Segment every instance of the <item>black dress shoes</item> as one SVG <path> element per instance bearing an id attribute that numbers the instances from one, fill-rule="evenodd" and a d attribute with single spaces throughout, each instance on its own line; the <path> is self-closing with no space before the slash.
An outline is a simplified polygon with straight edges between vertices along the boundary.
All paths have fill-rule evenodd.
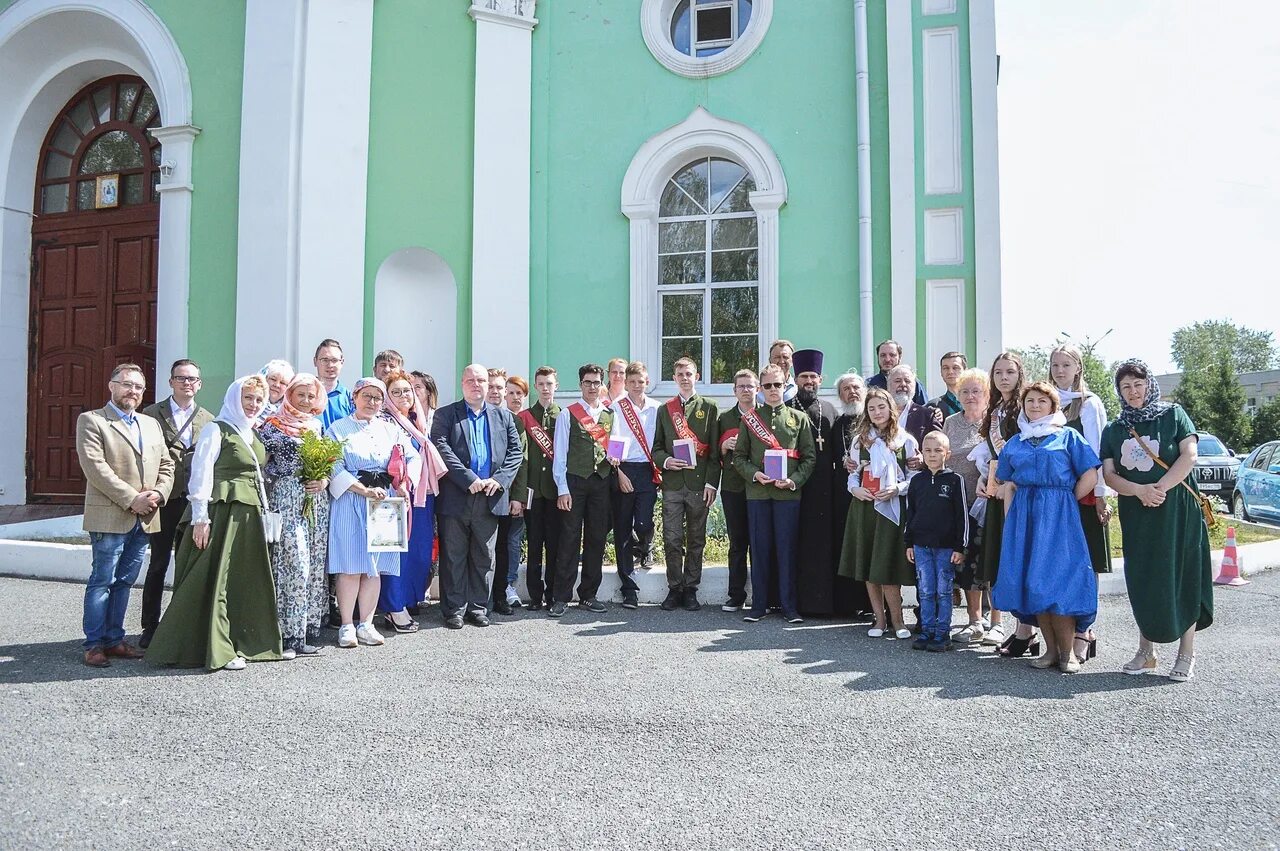
<path id="1" fill-rule="evenodd" d="M 445 628 L 459 630 L 463 628 L 463 618 L 459 615 L 454 615 L 444 619 Z"/>
<path id="2" fill-rule="evenodd" d="M 490 626 L 490 620 L 484 613 L 478 612 L 471 612 L 466 615 L 465 620 L 474 626 L 479 627 L 486 627 Z"/>
<path id="3" fill-rule="evenodd" d="M 495 602 L 493 609 L 495 613 L 506 616 L 514 615 L 513 607 L 504 600 L 500 600 Z"/>

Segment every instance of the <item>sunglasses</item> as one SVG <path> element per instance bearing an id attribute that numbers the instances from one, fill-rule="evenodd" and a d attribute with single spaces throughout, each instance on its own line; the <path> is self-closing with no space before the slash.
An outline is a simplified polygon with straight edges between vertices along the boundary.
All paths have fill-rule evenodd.
<path id="1" fill-rule="evenodd" d="M 770 382 L 768 383 L 762 383 L 761 385 L 762 389 L 768 390 L 773 389 L 779 389 L 785 386 L 782 382 Z"/>

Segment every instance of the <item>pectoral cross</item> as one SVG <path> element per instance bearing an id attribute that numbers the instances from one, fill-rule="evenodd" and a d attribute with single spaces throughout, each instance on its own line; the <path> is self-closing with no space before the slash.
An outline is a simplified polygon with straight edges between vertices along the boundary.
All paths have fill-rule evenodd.
<path id="1" fill-rule="evenodd" d="M 824 448 L 825 441 L 820 432 L 816 437 L 816 441 L 817 447 L 819 452 L 823 452 Z"/>

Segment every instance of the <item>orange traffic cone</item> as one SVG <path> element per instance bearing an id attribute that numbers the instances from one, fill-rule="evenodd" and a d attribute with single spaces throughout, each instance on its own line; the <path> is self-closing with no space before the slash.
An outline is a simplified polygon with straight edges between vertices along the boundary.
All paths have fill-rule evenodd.
<path id="1" fill-rule="evenodd" d="M 1242 578 L 1240 574 L 1240 563 L 1237 548 L 1235 526 L 1227 528 L 1226 539 L 1218 576 L 1214 580 L 1215 584 L 1234 586 L 1236 587 L 1248 584 L 1248 580 Z"/>

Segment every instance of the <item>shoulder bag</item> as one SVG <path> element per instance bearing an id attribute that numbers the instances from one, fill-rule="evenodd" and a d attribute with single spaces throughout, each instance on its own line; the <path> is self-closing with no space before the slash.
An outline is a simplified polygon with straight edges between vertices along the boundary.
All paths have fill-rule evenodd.
<path id="1" fill-rule="evenodd" d="M 261 505 L 261 519 L 267 544 L 273 544 L 280 541 L 283 533 L 283 519 L 280 513 L 271 511 L 266 492 L 263 474 L 252 448 L 239 433 L 235 431 L 235 435 L 242 442 L 254 464 L 256 479 Z"/>
<path id="2" fill-rule="evenodd" d="M 1211 530 L 1216 529 L 1219 521 L 1208 498 L 1196 490 L 1184 479 L 1180 484 L 1188 490 L 1196 500 L 1199 505 L 1206 527 Z M 1136 432 L 1131 426 L 1128 432 L 1155 463 L 1164 469 L 1169 470 L 1170 466 L 1159 457 Z"/>

